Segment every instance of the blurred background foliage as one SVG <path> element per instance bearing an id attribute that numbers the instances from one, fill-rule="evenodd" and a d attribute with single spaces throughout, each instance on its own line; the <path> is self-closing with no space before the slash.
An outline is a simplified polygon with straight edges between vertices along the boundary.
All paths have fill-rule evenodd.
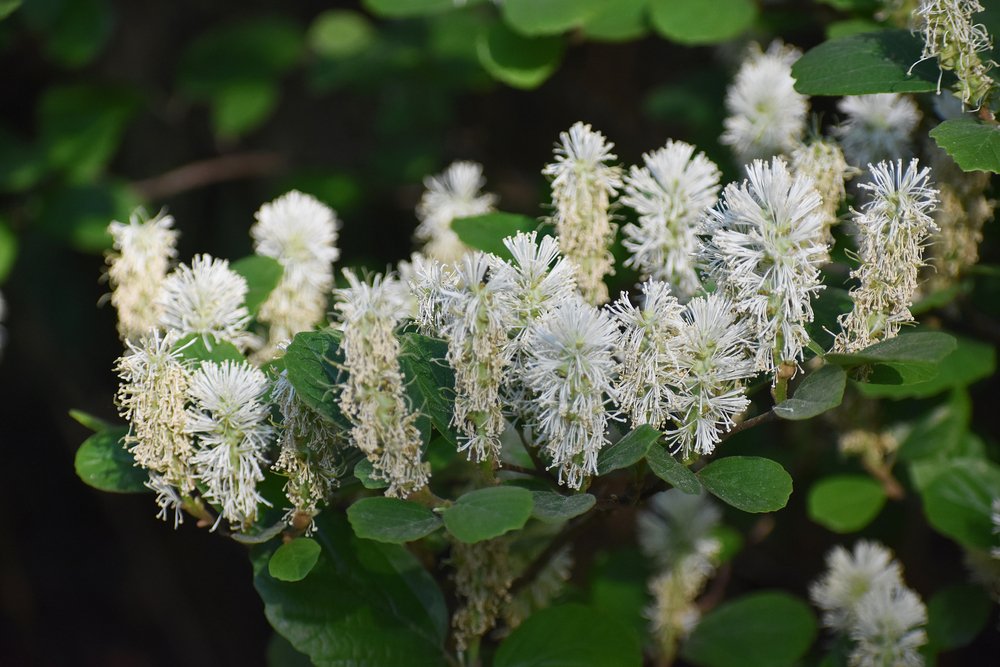
<path id="1" fill-rule="evenodd" d="M 625 165 L 672 137 L 694 143 L 734 178 L 732 159 L 719 145 L 725 88 L 748 40 L 768 41 L 777 35 L 802 48 L 876 26 L 876 0 L 507 0 L 499 6 L 483 0 L 367 0 L 356 2 L 45 0 L 0 0 L 0 286 L 8 302 L 6 355 L 0 367 L 3 463 L 0 508 L 6 534 L 0 554 L 0 664 L 93 665 L 263 665 L 270 634 L 242 546 L 193 529 L 177 531 L 152 519 L 148 497 L 115 497 L 86 489 L 73 473 L 72 456 L 85 431 L 65 415 L 71 405 L 108 418 L 116 383 L 109 368 L 119 352 L 112 308 L 97 306 L 107 289 L 100 279 L 109 220 L 125 220 L 133 207 L 165 208 L 178 219 L 181 261 L 199 250 L 234 259 L 250 253 L 248 229 L 258 205 L 293 187 L 315 195 L 340 213 L 345 262 L 379 269 L 409 254 L 422 178 L 458 158 L 480 161 L 504 211 L 543 216 L 549 192 L 540 172 L 560 131 L 582 119 L 608 135 Z M 640 622 L 644 574 L 632 566 L 636 553 L 611 551 L 590 566 L 595 601 Z M 797 566 L 776 548 L 757 550 L 741 567 L 768 582 L 803 585 L 817 573 Z M 796 494 L 775 544 L 809 529 L 804 494 Z M 961 562 L 956 546 L 941 539 L 922 562 Z M 976 287 L 996 312 L 1000 282 L 995 276 Z M 892 524 L 902 514 L 890 509 L 878 521 L 896 535 L 916 528 Z M 815 565 L 835 536 L 805 546 Z M 815 98 L 812 111 L 829 121 L 833 100 Z M 991 224 L 982 255 L 995 258 L 996 234 Z M 998 389 L 992 380 L 977 387 L 976 401 Z M 995 447 L 991 423 L 974 427 Z M 618 280 L 626 288 L 635 277 L 621 270 Z M 1000 10 L 988 14 L 995 35 Z M 932 565 L 912 582 L 935 576 Z M 746 441 L 747 453 L 768 444 Z M 788 451 L 768 454 L 790 462 Z"/>

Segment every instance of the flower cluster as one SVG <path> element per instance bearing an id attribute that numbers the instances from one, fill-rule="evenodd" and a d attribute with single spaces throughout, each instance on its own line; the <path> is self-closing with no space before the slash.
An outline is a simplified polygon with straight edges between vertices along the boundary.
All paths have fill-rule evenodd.
<path id="1" fill-rule="evenodd" d="M 195 256 L 190 265 L 181 264 L 164 280 L 158 303 L 162 311 L 159 324 L 162 328 L 182 336 L 193 334 L 200 335 L 209 347 L 213 339 L 228 342 L 244 348 L 249 339 L 246 330 L 250 316 L 245 304 L 248 287 L 246 279 L 231 269 L 227 260 L 214 258 L 206 254 Z"/>
<path id="2" fill-rule="evenodd" d="M 953 71 L 957 77 L 956 92 L 963 104 L 977 109 L 988 98 L 995 84 L 988 73 L 994 64 L 988 57 L 993 43 L 984 25 L 973 22 L 973 15 L 985 9 L 978 0 L 921 0 L 916 13 L 919 18 L 919 26 L 924 38 L 922 59 L 936 58 L 942 70 Z"/>
<path id="3" fill-rule="evenodd" d="M 445 262 L 455 261 L 469 250 L 451 228 L 452 221 L 458 218 L 474 216 L 494 211 L 497 199 L 495 195 L 481 192 L 485 184 L 481 165 L 473 162 L 458 161 L 452 164 L 441 174 L 426 178 L 425 183 L 426 189 L 417 207 L 416 213 L 420 223 L 415 232 L 416 238 L 424 244 L 422 250 L 426 256 Z"/>

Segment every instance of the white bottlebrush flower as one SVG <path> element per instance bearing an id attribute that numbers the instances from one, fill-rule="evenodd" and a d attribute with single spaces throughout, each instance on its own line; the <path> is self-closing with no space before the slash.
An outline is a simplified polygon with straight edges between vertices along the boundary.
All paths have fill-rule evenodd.
<path id="1" fill-rule="evenodd" d="M 256 222 L 250 230 L 256 254 L 276 259 L 282 266 L 284 272 L 279 282 L 259 309 L 258 320 L 269 324 L 269 338 L 264 356 L 272 356 L 278 344 L 289 339 L 299 332 L 310 329 L 322 319 L 327 309 L 327 297 L 333 282 L 332 263 L 338 259 L 339 251 L 336 245 L 340 223 L 334 211 L 311 196 L 297 191 L 291 191 L 272 202 L 264 204 L 255 214 Z"/>
<path id="2" fill-rule="evenodd" d="M 514 578 L 510 560 L 510 544 L 507 538 L 501 537 L 468 545 L 453 539 L 449 563 L 454 571 L 453 578 L 459 605 L 452 617 L 452 622 L 457 648 L 462 652 L 493 628 L 498 618 L 511 599 L 509 590 Z"/>
<path id="3" fill-rule="evenodd" d="M 262 371 L 245 362 L 228 361 L 221 363 L 205 361 L 192 375 L 189 390 L 191 405 L 188 409 L 186 431 L 197 439 L 197 450 L 191 460 L 195 478 L 203 485 L 205 499 L 221 507 L 219 520 L 226 519 L 233 526 L 246 527 L 256 521 L 258 504 L 267 502 L 257 490 L 257 484 L 264 479 L 264 472 L 267 462 L 265 454 L 274 430 L 269 424 L 270 409 L 265 399 L 270 383 Z"/>
<path id="4" fill-rule="evenodd" d="M 609 163 L 618 158 L 612 151 L 613 145 L 599 132 L 593 130 L 590 125 L 578 121 L 566 132 L 560 133 L 560 142 L 554 150 L 555 161 L 545 166 L 542 173 L 551 179 L 552 201 L 555 212 L 553 219 L 557 233 L 560 252 L 578 267 L 578 286 L 586 301 L 592 304 L 602 304 L 608 300 L 608 291 L 604 281 L 605 276 L 613 273 L 613 259 L 609 247 L 614 237 L 615 230 L 609 210 L 611 201 L 622 184 L 620 167 Z"/>
<path id="5" fill-rule="evenodd" d="M 451 295 L 458 287 L 458 278 L 453 266 L 445 264 L 437 260 L 419 255 L 413 255 L 413 262 L 409 268 L 409 290 L 416 302 L 415 308 L 410 309 L 416 311 L 415 320 L 424 334 L 442 338 L 444 328 L 450 320 L 449 304 Z"/>
<path id="6" fill-rule="evenodd" d="M 909 157 L 912 153 L 910 138 L 922 115 L 911 97 L 893 93 L 877 94 L 844 97 L 838 104 L 838 109 L 847 116 L 841 123 L 833 128 L 833 134 L 838 138 L 849 163 L 856 167 L 863 168 L 870 163 Z"/>
<path id="7" fill-rule="evenodd" d="M 676 380 L 675 338 L 684 324 L 681 315 L 683 308 L 672 294 L 667 283 L 651 280 L 642 285 L 642 307 L 635 307 L 625 293 L 610 307 L 610 311 L 623 328 L 618 355 L 621 359 L 616 386 L 619 408 L 631 421 L 633 428 L 646 424 L 661 430 L 670 416 L 674 401 L 673 386 Z"/>
<path id="8" fill-rule="evenodd" d="M 808 144 L 803 144 L 795 148 L 791 155 L 791 168 L 794 174 L 810 178 L 822 201 L 822 211 L 824 218 L 824 239 L 831 244 L 833 240 L 831 229 L 838 221 L 838 209 L 845 196 L 845 180 L 853 176 L 856 171 L 847 164 L 843 151 L 836 142 L 824 139 L 817 139 Z"/>
<path id="9" fill-rule="evenodd" d="M 675 295 L 685 300 L 695 295 L 702 287 L 693 263 L 698 241 L 696 234 L 697 225 L 703 214 L 717 203 L 720 173 L 716 165 L 702 153 L 694 154 L 695 147 L 684 142 L 670 140 L 663 148 L 643 155 L 644 167 L 633 166 L 625 179 L 623 203 L 638 212 L 638 224 L 627 224 L 623 229 L 623 245 L 632 255 L 624 264 L 639 270 L 642 275 L 669 283 Z"/>
<path id="10" fill-rule="evenodd" d="M 775 40 L 764 53 L 756 43 L 752 46 L 727 92 L 725 103 L 729 115 L 725 120 L 721 143 L 731 146 L 738 160 L 743 164 L 758 158 L 769 158 L 774 155 L 791 151 L 801 140 L 805 132 L 809 98 L 795 91 L 791 68 L 802 53 L 797 49 Z"/>
<path id="11" fill-rule="evenodd" d="M 901 326 L 914 321 L 909 310 L 917 285 L 918 272 L 923 263 L 923 249 L 931 233 L 936 227 L 930 214 L 937 202 L 937 191 L 929 183 L 929 168 L 921 169 L 914 158 L 904 170 L 902 161 L 880 163 L 871 169 L 871 181 L 861 185 L 870 195 L 869 201 L 853 216 L 859 235 L 859 252 L 860 266 L 851 273 L 860 283 L 851 292 L 854 308 L 838 319 L 842 329 L 833 346 L 839 351 L 856 351 L 876 342 L 894 337 Z"/>
<path id="12" fill-rule="evenodd" d="M 608 402 L 613 396 L 613 374 L 616 366 L 612 353 L 617 342 L 618 332 L 612 320 L 605 314 L 578 298 L 562 304 L 548 316 L 535 323 L 528 333 L 525 347 L 529 354 L 523 376 L 524 383 L 534 396 L 535 431 L 551 462 L 549 467 L 558 469 L 559 482 L 575 489 L 579 489 L 585 477 L 597 473 L 597 455 L 607 441 L 606 430 L 609 417 Z"/>
<path id="13" fill-rule="evenodd" d="M 877 543 L 861 539 L 854 546 L 852 553 L 837 545 L 828 553 L 826 559 L 827 572 L 810 587 L 810 597 L 823 612 L 823 625 L 840 632 L 847 632 L 858 623 L 857 610 L 862 598 L 872 590 L 897 587 L 902 580 L 901 568 L 888 549 Z"/>
<path id="14" fill-rule="evenodd" d="M 422 250 L 425 255 L 443 262 L 453 262 L 470 250 L 451 228 L 452 221 L 458 218 L 475 216 L 493 211 L 497 201 L 497 195 L 482 192 L 485 182 L 480 164 L 466 161 L 453 162 L 443 173 L 425 179 L 424 184 L 426 189 L 417 207 L 416 213 L 420 223 L 415 232 L 416 238 L 424 244 Z"/>
<path id="15" fill-rule="evenodd" d="M 772 372 L 783 364 L 794 364 L 802 358 L 802 350 L 809 339 L 805 327 L 813 318 L 811 300 L 821 288 L 819 267 L 828 255 L 820 197 L 809 178 L 791 175 L 783 159 L 775 158 L 769 163 L 758 160 L 747 166 L 748 180 L 740 184 L 732 183 L 727 186 L 717 207 L 710 210 L 702 232 L 707 235 L 701 254 L 707 270 L 723 293 L 730 297 L 739 315 L 747 320 L 751 335 L 756 339 L 756 370 Z"/>
<path id="16" fill-rule="evenodd" d="M 164 281 L 159 300 L 162 311 L 160 325 L 181 336 L 194 333 L 205 337 L 208 344 L 210 336 L 239 345 L 244 344 L 248 337 L 245 330 L 250 318 L 249 312 L 244 304 L 248 288 L 246 280 L 230 268 L 227 260 L 213 258 L 207 254 L 195 256 L 190 266 L 181 264 Z"/>
<path id="17" fill-rule="evenodd" d="M 988 72 L 995 65 L 989 56 L 992 45 L 992 40 L 985 26 L 974 21 L 974 14 L 985 11 L 983 5 L 977 0 L 920 0 L 916 13 L 920 30 L 924 38 L 924 45 L 921 59 L 936 58 L 942 70 L 952 70 L 957 77 L 956 91 L 963 104 L 977 108 L 984 102 L 995 85 Z"/>
<path id="18" fill-rule="evenodd" d="M 335 291 L 338 301 L 336 308 L 342 315 L 344 367 L 348 377 L 341 391 L 339 402 L 342 411 L 352 423 L 351 440 L 368 458 L 374 469 L 373 476 L 389 483 L 386 495 L 405 496 L 425 485 L 429 477 L 429 465 L 421 460 L 421 437 L 416 425 L 417 416 L 407 405 L 399 362 L 400 344 L 394 332 L 402 312 L 385 280 L 377 275 L 370 284 L 359 280 L 351 271 L 344 271 L 350 287 Z"/>
<path id="19" fill-rule="evenodd" d="M 686 459 L 695 454 L 710 454 L 726 432 L 734 426 L 736 417 L 749 406 L 744 387 L 745 381 L 754 375 L 754 360 L 744 321 L 737 320 L 732 303 L 718 293 L 694 299 L 688 303 L 682 315 L 684 323 L 673 345 L 675 386 L 671 409 L 676 428 L 667 431 L 667 442 Z"/>
<path id="20" fill-rule="evenodd" d="M 177 231 L 173 229 L 174 220 L 171 216 L 161 213 L 146 221 L 141 209 L 131 214 L 128 224 L 113 220 L 107 228 L 113 240 L 112 250 L 107 254 L 109 284 L 112 290 L 111 301 L 118 314 L 118 332 L 122 340 L 135 339 L 146 335 L 159 326 L 163 308 L 159 298 L 171 262 L 176 256 Z"/>
<path id="21" fill-rule="evenodd" d="M 924 659 L 918 649 L 927 642 L 927 635 L 922 627 L 927 621 L 927 609 L 917 594 L 900 583 L 894 586 L 876 586 L 862 597 L 855 608 L 856 622 L 849 632 L 855 644 L 849 658 L 851 667 L 923 667 Z"/>

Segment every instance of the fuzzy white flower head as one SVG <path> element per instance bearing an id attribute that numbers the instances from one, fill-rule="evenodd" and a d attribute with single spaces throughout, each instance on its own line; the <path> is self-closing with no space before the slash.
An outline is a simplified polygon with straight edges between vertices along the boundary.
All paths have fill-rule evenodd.
<path id="1" fill-rule="evenodd" d="M 901 326 L 913 322 L 909 308 L 917 288 L 918 271 L 923 264 L 923 250 L 932 231 L 937 229 L 930 214 L 937 203 L 937 190 L 930 185 L 930 168 L 921 168 L 914 158 L 904 170 L 902 161 L 880 163 L 870 169 L 871 181 L 860 186 L 871 194 L 861 211 L 854 211 L 854 218 L 859 234 L 859 257 L 862 264 L 850 274 L 860 282 L 851 292 L 854 308 L 838 319 L 842 329 L 833 346 L 840 351 L 856 351 L 876 342 L 894 337 Z"/>
<path id="2" fill-rule="evenodd" d="M 633 166 L 625 179 L 624 195 L 621 201 L 639 214 L 639 224 L 627 224 L 623 229 L 623 246 L 633 254 L 624 265 L 637 268 L 643 275 L 669 283 L 675 295 L 686 300 L 702 288 L 693 261 L 698 241 L 696 234 L 697 225 L 702 215 L 718 201 L 720 173 L 716 165 L 702 153 L 694 154 L 695 147 L 684 142 L 669 140 L 663 148 L 643 155 L 644 167 Z"/>
<path id="3" fill-rule="evenodd" d="M 165 328 L 182 336 L 193 333 L 201 335 L 210 343 L 208 336 L 237 344 L 243 344 L 248 339 L 245 329 L 250 319 L 249 313 L 244 304 L 248 288 L 246 280 L 230 268 L 227 260 L 213 258 L 207 254 L 195 256 L 190 266 L 182 264 L 167 276 L 160 293 L 159 304 L 163 310 L 160 323 Z"/>
<path id="4" fill-rule="evenodd" d="M 606 429 L 609 416 L 607 401 L 614 398 L 613 375 L 616 366 L 612 353 L 617 342 L 618 332 L 612 320 L 604 313 L 576 298 L 558 306 L 552 313 L 535 323 L 529 331 L 526 345 L 529 355 L 523 376 L 525 384 L 534 394 L 536 432 L 551 462 L 549 467 L 558 469 L 559 482 L 575 489 L 579 489 L 585 476 L 597 474 L 597 454 L 607 442 Z"/>
<path id="5" fill-rule="evenodd" d="M 861 598 L 855 609 L 856 622 L 849 632 L 851 637 L 856 643 L 850 655 L 850 665 L 857 667 L 882 667 L 889 665 L 896 667 L 923 667 L 924 659 L 918 649 L 927 642 L 927 636 L 922 627 L 927 621 L 927 610 L 918 595 L 901 584 L 891 586 L 876 586 Z"/>
<path id="6" fill-rule="evenodd" d="M 995 84 L 990 78 L 989 71 L 994 64 L 989 58 L 989 52 L 992 48 L 992 40 L 985 26 L 974 22 L 973 15 L 985 9 L 978 0 L 921 0 L 916 12 L 925 42 L 921 59 L 938 58 L 940 69 L 954 71 L 958 79 L 956 91 L 963 104 L 978 108 L 988 97 Z"/>
<path id="7" fill-rule="evenodd" d="M 458 161 L 453 163 L 441 174 L 426 178 L 424 182 L 426 189 L 417 207 L 416 213 L 420 223 L 415 232 L 416 238 L 424 244 L 422 251 L 427 256 L 445 262 L 455 261 L 470 250 L 450 227 L 454 219 L 479 215 L 493 211 L 497 201 L 497 195 L 481 192 L 485 184 L 481 165 L 474 162 Z"/>
<path id="8" fill-rule="evenodd" d="M 908 157 L 912 152 L 910 138 L 922 115 L 913 100 L 909 97 L 894 93 L 880 94 L 851 96 L 843 98 L 838 104 L 838 109 L 847 116 L 841 123 L 833 128 L 833 133 L 839 140 L 848 162 L 853 166 L 860 167 L 882 160 L 889 160 Z"/>
<path id="9" fill-rule="evenodd" d="M 824 217 L 824 239 L 831 244 L 833 239 L 831 229 L 838 221 L 837 215 L 840 204 L 846 196 L 845 180 L 853 176 L 857 171 L 848 165 L 842 150 L 836 142 L 824 139 L 818 139 L 808 144 L 802 144 L 794 149 L 791 156 L 791 168 L 794 173 L 811 179 L 822 200 L 822 210 Z"/>
<path id="10" fill-rule="evenodd" d="M 613 257 L 609 249 L 615 231 L 609 211 L 611 199 L 622 185 L 620 166 L 608 164 L 618 158 L 612 151 L 613 145 L 599 132 L 593 130 L 590 125 L 578 121 L 566 132 L 560 133 L 560 142 L 554 150 L 555 161 L 545 166 L 542 173 L 551 179 L 552 201 L 555 211 L 553 218 L 557 233 L 560 252 L 578 266 L 578 286 L 586 301 L 592 304 L 602 304 L 608 300 L 608 291 L 603 281 L 605 276 L 613 273 Z"/>
<path id="11" fill-rule="evenodd" d="M 265 454 L 273 433 L 269 420 L 270 410 L 265 398 L 270 383 L 262 371 L 245 362 L 226 361 L 222 363 L 204 362 L 192 375 L 189 390 L 192 405 L 188 408 L 186 431 L 197 439 L 198 447 L 191 460 L 196 479 L 204 486 L 206 499 L 222 508 L 218 520 L 225 519 L 235 526 L 247 527 L 255 521 L 259 503 L 269 504 L 257 490 L 257 484 L 264 479 L 264 472 L 267 462 Z"/>
<path id="12" fill-rule="evenodd" d="M 415 319 L 422 332 L 428 335 L 440 337 L 442 331 L 450 320 L 449 305 L 449 297 L 458 287 L 458 278 L 453 266 L 445 264 L 437 260 L 414 254 L 409 271 L 409 290 L 416 302 L 415 309 Z"/>
<path id="13" fill-rule="evenodd" d="M 174 220 L 171 216 L 161 213 L 148 220 L 144 220 L 144 214 L 140 209 L 132 213 L 128 223 L 112 221 L 107 229 L 113 240 L 112 250 L 107 255 L 109 285 L 112 290 L 111 301 L 118 314 L 118 333 L 123 340 L 147 335 L 160 324 L 163 308 L 159 298 L 171 262 L 176 256 L 177 231 L 173 229 Z"/>
<path id="14" fill-rule="evenodd" d="M 820 197 L 809 178 L 791 175 L 783 159 L 775 158 L 769 163 L 758 160 L 747 166 L 748 180 L 727 185 L 718 206 L 710 210 L 702 232 L 707 235 L 701 252 L 707 271 L 722 291 L 731 298 L 739 315 L 747 320 L 751 335 L 756 339 L 756 370 L 771 372 L 783 364 L 793 364 L 802 358 L 802 351 L 809 338 L 804 326 L 814 318 L 810 299 L 821 289 L 819 267 L 828 255 Z"/>
<path id="15" fill-rule="evenodd" d="M 299 332 L 312 328 L 325 314 L 328 294 L 333 283 L 332 263 L 338 259 L 339 251 L 336 245 L 340 223 L 334 211 L 311 196 L 297 191 L 291 191 L 272 202 L 264 204 L 255 214 L 256 222 L 250 231 L 257 254 L 275 259 L 282 265 L 283 273 L 280 281 L 261 306 L 257 319 L 270 325 L 268 348 L 273 354 L 277 345 Z"/>
<path id="16" fill-rule="evenodd" d="M 858 620 L 857 611 L 859 603 L 871 590 L 897 587 L 901 581 L 901 569 L 889 550 L 875 542 L 860 540 L 854 545 L 853 552 L 849 552 L 841 546 L 837 546 L 826 555 L 827 572 L 810 587 L 810 597 L 823 612 L 823 624 L 837 631 L 846 632 L 856 625 Z"/>
<path id="17" fill-rule="evenodd" d="M 720 139 L 721 143 L 731 146 L 738 160 L 745 163 L 757 158 L 768 158 L 774 155 L 791 151 L 801 140 L 805 132 L 808 109 L 808 98 L 794 90 L 795 81 L 791 73 L 791 67 L 802 54 L 798 49 L 775 40 L 764 53 L 757 44 L 753 45 L 727 92 L 725 103 L 729 115 L 724 122 L 725 131 Z"/>

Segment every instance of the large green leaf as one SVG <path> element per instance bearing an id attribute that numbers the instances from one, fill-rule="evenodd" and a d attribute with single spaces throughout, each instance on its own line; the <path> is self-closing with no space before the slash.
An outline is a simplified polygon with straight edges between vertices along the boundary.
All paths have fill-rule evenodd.
<path id="1" fill-rule="evenodd" d="M 697 476 L 686 466 L 676 460 L 664 446 L 654 446 L 649 449 L 646 456 L 646 460 L 651 470 L 656 476 L 689 495 L 694 495 L 701 492 L 702 486 Z"/>
<path id="2" fill-rule="evenodd" d="M 928 615 L 927 632 L 929 644 L 937 651 L 949 650 L 967 645 L 982 631 L 988 620 L 993 604 L 982 587 L 968 583 L 962 583 L 939 590 L 929 600 L 927 606 Z"/>
<path id="3" fill-rule="evenodd" d="M 500 23 L 497 23 L 480 34 L 477 45 L 477 52 L 481 65 L 496 79 L 516 88 L 529 89 L 538 87 L 555 71 L 561 61 L 564 45 L 563 40 L 559 37 L 544 37 L 530 38 L 519 35 Z"/>
<path id="4" fill-rule="evenodd" d="M 257 255 L 251 255 L 231 263 L 230 268 L 247 281 L 248 291 L 245 300 L 245 304 L 251 315 L 256 315 L 262 305 L 280 281 L 284 271 L 282 265 L 274 258 Z"/>
<path id="5" fill-rule="evenodd" d="M 615 470 L 630 467 L 644 458 L 652 445 L 660 439 L 662 432 L 647 424 L 643 424 L 631 431 L 614 444 L 601 450 L 599 454 L 597 463 L 598 475 L 603 475 Z"/>
<path id="6" fill-rule="evenodd" d="M 127 428 L 114 428 L 96 433 L 85 440 L 76 453 L 74 462 L 77 475 L 87 484 L 102 491 L 125 493 L 137 493 L 149 491 L 143 484 L 148 480 L 147 470 L 136 466 L 134 457 L 125 447 L 122 440 L 127 433 Z"/>
<path id="7" fill-rule="evenodd" d="M 344 361 L 339 349 L 342 334 L 338 330 L 328 329 L 322 331 L 298 333 L 287 349 L 283 359 L 288 375 L 288 379 L 304 403 L 324 418 L 346 430 L 350 429 L 351 425 L 339 408 L 334 388 L 342 381 L 341 374 L 335 364 Z"/>
<path id="8" fill-rule="evenodd" d="M 862 394 L 871 397 L 900 398 L 924 398 L 933 396 L 954 387 L 964 387 L 991 375 L 996 367 L 996 349 L 991 345 L 963 337 L 958 337 L 956 349 L 942 360 L 936 367 L 937 373 L 926 381 L 900 385 L 886 384 L 858 383 L 857 388 Z"/>
<path id="9" fill-rule="evenodd" d="M 853 35 L 828 41 L 808 51 L 793 65 L 792 73 L 796 80 L 795 88 L 798 92 L 808 95 L 854 95 L 880 93 L 930 92 L 937 90 L 939 72 L 934 61 L 925 61 L 915 65 L 921 58 L 923 40 L 906 30 L 885 30 L 877 32 Z"/>
<path id="10" fill-rule="evenodd" d="M 792 479 L 781 465 L 771 459 L 748 456 L 729 456 L 712 462 L 698 472 L 698 477 L 705 488 L 711 493 L 728 504 L 744 511 L 756 513 L 776 511 L 785 506 L 792 491 Z"/>
<path id="11" fill-rule="evenodd" d="M 687 660 L 700 667 L 782 667 L 795 664 L 808 650 L 817 634 L 816 621 L 808 605 L 799 599 L 786 593 L 777 591 L 767 591 L 750 594 L 723 604 L 706 614 L 682 646 L 681 655 Z"/>
<path id="12" fill-rule="evenodd" d="M 507 25 L 525 36 L 554 35 L 580 26 L 607 6 L 613 4 L 615 0 L 547 0 L 543 2 L 536 0 L 505 0 L 501 6 L 502 15 Z"/>
<path id="13" fill-rule="evenodd" d="M 826 365 L 806 377 L 797 388 L 792 398 L 785 400 L 773 408 L 776 415 L 786 420 L 803 420 L 817 416 L 840 405 L 842 401 L 847 377 L 843 369 L 834 365 Z"/>
<path id="14" fill-rule="evenodd" d="M 922 492 L 924 510 L 930 523 L 936 530 L 970 548 L 987 550 L 998 544 L 993 532 L 993 525 L 991 519 L 991 503 L 994 498 L 1000 497 L 1000 466 L 985 460 L 958 459 L 942 464 L 940 471 Z"/>
<path id="15" fill-rule="evenodd" d="M 654 28 L 663 36 L 673 41 L 684 44 L 713 44 L 731 39 L 741 34 L 753 24 L 757 14 L 757 8 L 753 0 L 713 0 L 709 2 L 702 0 L 649 0 L 650 17 Z"/>
<path id="16" fill-rule="evenodd" d="M 981 122 L 968 117 L 946 120 L 930 131 L 930 135 L 941 148 L 946 151 L 964 171 L 987 171 L 1000 174 L 1000 126 Z"/>
<path id="17" fill-rule="evenodd" d="M 642 663 L 641 649 L 637 636 L 614 616 L 604 611 L 579 604 L 566 604 L 549 608 L 535 613 L 513 631 L 498 649 L 493 663 L 494 667 L 639 667 Z"/>
<path id="18" fill-rule="evenodd" d="M 446 361 L 447 345 L 444 341 L 419 334 L 408 332 L 400 337 L 401 347 L 399 361 L 407 386 L 408 391 L 414 402 L 414 408 L 430 418 L 435 428 L 454 444 L 457 438 L 451 428 L 451 421 L 454 409 L 454 373 Z"/>
<path id="19" fill-rule="evenodd" d="M 443 646 L 448 624 L 447 611 L 443 597 L 435 582 L 414 557 L 402 547 L 359 539 L 353 535 L 345 520 L 326 513 L 316 518 L 317 531 L 313 538 L 323 547 L 317 563 L 301 582 L 282 582 L 271 576 L 266 567 L 275 545 L 263 545 L 253 550 L 254 584 L 264 603 L 265 614 L 272 626 L 300 652 L 308 655 L 316 666 L 342 667 L 346 665 L 357 667 L 439 667 L 447 663 Z"/>
<path id="20" fill-rule="evenodd" d="M 904 381 L 917 379 L 923 377 L 924 382 L 937 374 L 937 365 L 956 349 L 956 341 L 954 337 L 941 332 L 913 332 L 899 335 L 893 338 L 877 343 L 856 353 L 828 353 L 824 359 L 829 363 L 849 368 L 866 365 L 876 365 L 896 371 Z"/>
<path id="21" fill-rule="evenodd" d="M 290 582 L 299 581 L 305 578 L 313 568 L 317 562 L 322 549 L 316 541 L 309 538 L 300 537 L 282 545 L 273 553 L 268 562 L 268 571 L 271 576 L 278 580 Z"/>
<path id="22" fill-rule="evenodd" d="M 452 229 L 463 243 L 473 248 L 494 254 L 503 259 L 510 260 L 512 256 L 503 242 L 506 237 L 513 236 L 520 232 L 530 232 L 538 226 L 537 220 L 522 215 L 500 212 L 495 212 L 476 216 L 454 219 L 451 224 Z"/>
<path id="23" fill-rule="evenodd" d="M 419 504 L 396 498 L 380 497 L 370 497 L 358 500 L 348 508 L 347 515 L 356 535 L 362 538 L 391 543 L 404 543 L 422 538 L 438 529 L 442 523 L 441 519 L 431 510 Z"/>
<path id="24" fill-rule="evenodd" d="M 968 431 L 971 417 L 972 406 L 968 393 L 962 389 L 955 389 L 945 402 L 933 409 L 926 410 L 918 416 L 909 432 L 900 445 L 898 452 L 899 458 L 904 461 L 913 461 L 927 459 L 943 460 L 951 457 L 960 446 Z"/>
<path id="25" fill-rule="evenodd" d="M 596 499 L 593 495 L 585 493 L 566 496 L 555 492 L 547 491 L 533 491 L 533 505 L 532 516 L 546 523 L 559 523 L 583 514 L 590 510 L 596 504 Z"/>
<path id="26" fill-rule="evenodd" d="M 818 482 L 810 489 L 807 504 L 809 516 L 812 520 L 837 533 L 848 533 L 860 530 L 866 526 L 878 515 L 886 500 L 885 492 L 881 484 L 864 475 L 841 475 L 828 477 Z"/>
<path id="27" fill-rule="evenodd" d="M 494 538 L 510 531 L 523 527 L 532 514 L 533 506 L 532 493 L 526 489 L 510 486 L 498 486 L 471 491 L 463 495 L 451 506 L 444 510 L 442 514 L 447 530 L 460 541 L 467 543 L 474 543 Z"/>

